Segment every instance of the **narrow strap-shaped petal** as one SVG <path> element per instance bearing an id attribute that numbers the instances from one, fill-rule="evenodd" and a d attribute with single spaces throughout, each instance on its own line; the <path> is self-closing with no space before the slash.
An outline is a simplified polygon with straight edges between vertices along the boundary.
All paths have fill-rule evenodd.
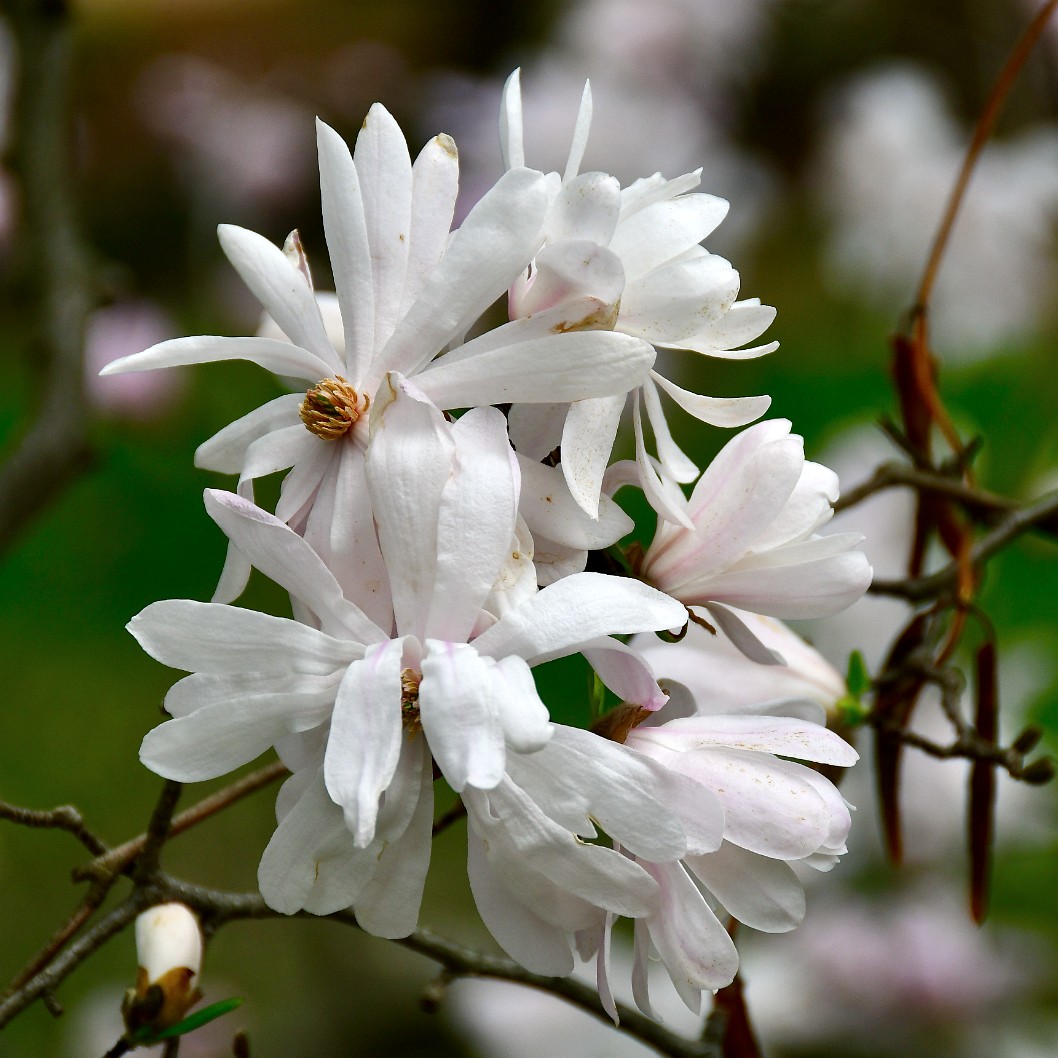
<path id="1" fill-rule="evenodd" d="M 688 529 L 693 529 L 694 525 L 687 510 L 687 501 L 676 483 L 660 475 L 653 459 L 646 450 L 638 392 L 633 399 L 633 427 L 636 449 L 636 464 L 638 471 L 638 481 L 649 503 L 662 519 Z M 663 522 L 659 520 L 659 536 Z"/>
<path id="2" fill-rule="evenodd" d="M 620 697 L 622 702 L 638 705 L 647 710 L 654 711 L 663 707 L 668 699 L 660 687 L 649 664 L 637 651 L 613 638 L 605 637 L 588 646 L 582 647 L 581 652 L 608 688 Z"/>
<path id="3" fill-rule="evenodd" d="M 373 284 L 373 264 L 358 173 L 347 145 L 333 129 L 317 118 L 317 138 L 319 157 L 323 221 L 345 336 L 346 377 L 355 386 L 359 385 L 369 366 L 374 347 L 374 326 L 375 300 Z"/>
<path id="4" fill-rule="evenodd" d="M 544 747 L 552 737 L 554 728 L 550 723 L 547 707 L 540 698 L 530 668 L 523 659 L 512 655 L 495 662 L 494 677 L 497 708 L 506 744 L 519 754 L 532 753 Z"/>
<path id="5" fill-rule="evenodd" d="M 563 182 L 572 181 L 578 173 L 586 147 L 590 129 L 593 105 L 590 83 L 586 79 L 572 137 L 570 150 L 563 176 Z"/>
<path id="6" fill-rule="evenodd" d="M 327 377 L 341 368 L 338 356 L 327 336 L 318 304 L 306 278 L 278 247 L 259 234 L 233 225 L 219 225 L 218 233 L 222 249 L 245 283 L 282 331 L 294 345 L 314 354 L 329 366 L 321 377 Z"/>
<path id="7" fill-rule="evenodd" d="M 651 377 L 682 409 L 701 421 L 721 428 L 735 428 L 745 426 L 765 413 L 771 405 L 771 397 L 767 395 L 740 397 L 715 397 L 699 394 L 682 388 L 652 370 Z"/>
<path id="8" fill-rule="evenodd" d="M 319 449 L 329 444 L 311 433 L 300 422 L 270 432 L 260 437 L 247 448 L 239 478 L 246 481 L 288 469 L 296 463 L 317 454 Z M 335 454 L 332 447 L 330 454 Z"/>
<path id="9" fill-rule="evenodd" d="M 268 338 L 210 336 L 206 335 L 167 340 L 138 353 L 112 361 L 99 374 L 106 375 L 152 370 L 156 368 L 235 360 L 249 360 L 276 374 L 316 381 L 334 374 L 335 366 L 330 359 L 289 342 Z"/>
<path id="10" fill-rule="evenodd" d="M 504 691 L 495 678 L 495 663 L 491 658 L 483 657 L 470 645 L 427 640 L 422 663 L 422 680 L 419 687 L 420 718 L 435 760 L 449 785 L 459 793 L 468 785 L 480 789 L 492 789 L 503 779 L 506 759 L 504 734 L 496 701 L 497 691 Z"/>
<path id="11" fill-rule="evenodd" d="M 355 605 L 344 597 L 337 581 L 308 543 L 278 519 L 236 496 L 216 490 L 205 490 L 207 512 L 256 568 L 303 602 L 320 618 L 324 626 L 339 631 L 363 645 L 379 642 L 389 637 Z"/>
<path id="12" fill-rule="evenodd" d="M 324 763 L 324 774 L 329 795 L 343 810 L 348 827 L 358 848 L 364 848 L 374 840 L 380 797 L 390 784 L 400 758 L 402 735 L 401 700 L 401 675 L 404 638 L 384 642 L 368 648 L 362 660 L 349 666 L 337 694 Z"/>
<path id="13" fill-rule="evenodd" d="M 654 433 L 656 449 L 660 463 L 666 475 L 679 483 L 687 483 L 695 480 L 699 473 L 699 468 L 678 446 L 672 436 L 655 385 L 649 377 L 641 388 L 648 420 Z"/>
<path id="14" fill-rule="evenodd" d="M 254 441 L 267 434 L 298 422 L 298 407 L 302 399 L 301 394 L 285 394 L 268 402 L 228 425 L 199 446 L 195 453 L 195 466 L 202 469 L 237 474 L 241 472 L 247 449 Z"/>
<path id="15" fill-rule="evenodd" d="M 472 409 L 453 426 L 450 435 L 455 445 L 452 475 L 441 493 L 436 533 L 436 571 L 425 636 L 465 643 L 511 551 L 518 511 L 518 468 L 508 441 L 504 416 L 495 408 Z"/>
<path id="16" fill-rule="evenodd" d="M 413 165 L 411 228 L 409 254 L 401 310 L 402 317 L 418 297 L 426 280 L 442 258 L 450 233 L 458 191 L 458 153 L 454 140 L 448 135 L 440 134 L 426 144 Z"/>
<path id="17" fill-rule="evenodd" d="M 515 69 L 509 76 L 502 89 L 499 122 L 501 154 L 505 170 L 510 170 L 524 166 L 523 119 L 520 80 L 520 69 Z"/>
<path id="18" fill-rule="evenodd" d="M 612 451 L 627 394 L 621 393 L 615 395 L 584 399 L 571 403 L 563 428 L 561 469 L 570 494 L 580 508 L 592 518 L 599 517 L 602 482 Z"/>
<path id="19" fill-rule="evenodd" d="M 356 141 L 353 157 L 359 179 L 372 261 L 371 271 L 374 293 L 374 335 L 372 349 L 376 354 L 390 337 L 397 322 L 404 288 L 411 232 L 412 180 L 411 162 L 404 136 L 391 114 L 377 102 L 371 108 Z"/>
<path id="20" fill-rule="evenodd" d="M 519 607 L 510 611 L 474 641 L 478 651 L 497 658 L 515 653 L 534 664 L 573 653 L 604 635 L 679 628 L 686 623 L 686 611 L 681 604 L 641 582 L 594 573 L 581 573 L 561 580 L 545 588 Z"/>

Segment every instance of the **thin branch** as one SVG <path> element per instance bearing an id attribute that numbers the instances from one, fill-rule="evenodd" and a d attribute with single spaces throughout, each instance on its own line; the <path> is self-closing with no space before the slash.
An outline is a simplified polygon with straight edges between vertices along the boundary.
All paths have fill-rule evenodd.
<path id="1" fill-rule="evenodd" d="M 1058 489 L 1029 504 L 1008 512 L 994 529 L 980 537 L 970 550 L 968 559 L 970 566 L 978 566 L 996 554 L 1017 537 L 1041 523 L 1058 515 Z M 875 594 L 890 595 L 916 602 L 937 598 L 952 591 L 957 586 L 964 565 L 957 560 L 933 574 L 901 580 L 875 580 L 868 590 Z"/>
<path id="2" fill-rule="evenodd" d="M 63 805 L 49 811 L 34 810 L 17 806 L 0 800 L 0 818 L 25 826 L 33 828 L 60 829 L 71 834 L 95 857 L 107 853 L 108 846 L 87 827 L 78 809 L 71 805 Z"/>
<path id="3" fill-rule="evenodd" d="M 58 0 L 12 0 L 6 6 L 18 46 L 14 165 L 20 179 L 22 213 L 19 243 L 24 248 L 29 307 L 36 322 L 35 355 L 44 365 L 45 374 L 35 393 L 34 420 L 0 470 L 0 553 L 6 550 L 33 516 L 89 465 L 91 457 L 87 434 L 87 409 L 83 391 L 82 356 L 85 321 L 94 301 L 89 265 L 75 217 L 70 103 L 72 55 L 70 19 L 66 4 Z"/>
<path id="4" fill-rule="evenodd" d="M 168 836 L 175 806 L 182 791 L 182 784 L 173 780 L 167 780 L 159 797 L 147 828 L 146 837 L 138 859 L 134 878 L 138 885 L 151 880 L 158 871 L 161 850 Z"/>
<path id="5" fill-rule="evenodd" d="M 190 808 L 174 817 L 169 828 L 167 840 L 180 834 L 288 773 L 288 769 L 278 760 L 257 770 L 198 802 Z M 75 868 L 72 874 L 74 881 L 112 876 L 124 872 L 142 852 L 148 837 L 146 832 L 112 849 L 90 862 Z"/>

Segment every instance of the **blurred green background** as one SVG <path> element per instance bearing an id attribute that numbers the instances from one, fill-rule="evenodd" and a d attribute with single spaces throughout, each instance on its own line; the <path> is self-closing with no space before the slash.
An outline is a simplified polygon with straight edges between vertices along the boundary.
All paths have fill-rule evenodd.
<path id="1" fill-rule="evenodd" d="M 683 383 L 712 394 L 772 393 L 772 415 L 790 417 L 817 459 L 850 427 L 895 411 L 887 374 L 887 338 L 910 300 L 928 236 L 976 112 L 1032 5 L 1011 0 L 731 0 L 550 2 L 269 0 L 86 0 L 76 5 L 78 180 L 87 238 L 100 256 L 110 302 L 91 332 L 98 364 L 177 334 L 252 334 L 259 311 L 222 259 L 213 233 L 218 222 L 245 224 L 277 242 L 298 226 L 321 288 L 328 285 L 310 121 L 317 113 L 351 139 L 371 103 L 381 99 L 403 123 L 413 153 L 438 130 L 455 134 L 464 166 L 465 207 L 501 171 L 495 128 L 499 83 L 522 64 L 529 143 L 551 139 L 553 157 L 528 157 L 529 164 L 560 164 L 585 75 L 595 86 L 596 134 L 586 164 L 612 167 L 624 179 L 704 165 L 703 188 L 732 200 L 730 218 L 707 244 L 740 268 L 743 294 L 776 306 L 779 352 L 758 361 L 687 364 Z M 252 364 L 206 366 L 145 391 L 94 388 L 94 465 L 28 528 L 1 566 L 0 799 L 37 808 L 75 802 L 96 831 L 115 844 L 141 831 L 161 781 L 138 765 L 137 748 L 175 675 L 143 655 L 122 626 L 157 598 L 209 598 L 223 559 L 223 538 L 202 511 L 201 489 L 231 483 L 192 467 L 195 445 L 282 388 Z M 1041 41 L 1000 121 L 996 152 L 982 167 L 938 297 L 936 343 L 943 391 L 965 434 L 986 437 L 978 468 L 985 487 L 1026 497 L 1058 483 L 1054 222 L 1058 212 L 1058 34 Z M 1044 1055 L 1058 1052 L 1054 946 L 1058 941 L 1058 877 L 1053 790 L 1043 787 L 1021 803 L 1034 828 L 1020 829 L 999 850 L 993 914 L 974 953 L 986 993 L 928 991 L 907 951 L 891 956 L 891 981 L 839 968 L 850 988 L 830 993 L 854 1027 L 807 1008 L 799 1030 L 761 1010 L 769 1055 Z M 227 927 L 208 950 L 207 996 L 247 995 L 246 1005 L 183 1055 L 229 1054 L 223 1032 L 246 1025 L 254 1056 L 505 1055 L 459 1027 L 470 1021 L 420 1013 L 417 997 L 434 972 L 426 961 L 336 924 L 266 922 Z M 1058 554 L 1050 543 L 1026 539 L 990 567 L 983 602 L 1016 669 L 1005 735 L 1030 718 L 1057 733 Z M 0 979 L 9 980 L 79 901 L 67 873 L 82 857 L 71 837 L 0 824 Z M 59 989 L 64 1019 L 34 1005 L 0 1036 L 1 1058 L 101 1055 L 114 1041 L 121 994 L 136 970 L 130 934 L 108 945 Z M 855 822 L 851 858 L 810 892 L 809 925 L 818 900 L 898 917 L 904 893 L 941 890 L 962 901 L 961 805 L 946 800 L 948 840 L 899 876 L 876 857 L 876 817 L 866 805 Z M 274 827 L 270 790 L 171 843 L 165 865 L 196 882 L 253 889 L 258 858 Z M 422 923 L 487 948 L 466 888 L 462 823 L 438 840 Z M 33 407 L 38 368 L 26 355 L 27 320 L 8 296 L 1 334 L 0 438 L 10 447 Z M 540 676 L 556 719 L 583 721 L 582 671 L 570 666 Z M 0 268 L 10 277 L 27 234 L 18 225 L 17 187 L 6 177 L 0 211 Z M 675 436 L 702 465 L 725 438 L 675 413 Z M 990 976 L 1013 929 L 1024 980 Z M 569 1034 L 554 1055 L 619 1053 Z M 244 604 L 282 610 L 278 594 L 256 580 Z M 831 938 L 845 953 L 868 943 L 846 923 Z M 973 1018 L 995 1001 L 1008 1012 L 986 1032 Z M 751 969 L 768 960 L 767 937 L 753 947 Z M 223 783 L 185 791 L 184 806 Z M 2 56 L 8 75 L 18 56 L 9 40 Z M 866 478 L 870 462 L 859 462 L 846 483 Z M 876 920 L 875 934 L 892 933 L 894 919 Z"/>

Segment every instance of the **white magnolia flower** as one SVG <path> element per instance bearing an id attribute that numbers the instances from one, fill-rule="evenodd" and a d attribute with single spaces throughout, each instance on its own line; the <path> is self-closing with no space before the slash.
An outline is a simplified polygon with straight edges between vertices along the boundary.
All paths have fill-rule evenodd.
<path id="1" fill-rule="evenodd" d="M 139 971 L 136 986 L 125 997 L 124 1011 L 127 1026 L 131 1031 L 146 1025 L 157 1031 L 167 1028 L 181 1021 L 201 996 L 198 985 L 203 949 L 203 939 L 197 917 L 186 905 L 174 902 L 156 905 L 141 913 L 135 921 L 135 936 Z"/>
<path id="2" fill-rule="evenodd" d="M 354 903 L 379 872 L 422 879 L 429 853 L 429 826 L 414 842 L 403 838 L 429 818 L 433 762 L 455 790 L 493 789 L 505 780 L 508 752 L 531 753 L 545 746 L 553 734 L 546 708 L 537 694 L 529 666 L 581 651 L 621 696 L 655 709 L 664 698 L 639 656 L 607 636 L 680 625 L 685 613 L 679 604 L 640 582 L 588 573 L 568 577 L 538 592 L 501 590 L 510 568 L 518 504 L 517 463 L 507 440 L 503 415 L 494 409 L 471 410 L 454 424 L 407 383 L 394 379 L 386 387 L 390 402 L 375 409 L 377 426 L 366 457 L 365 478 L 386 570 L 394 627 L 381 628 L 344 594 L 335 577 L 305 539 L 277 519 L 235 495 L 206 491 L 207 511 L 252 564 L 291 593 L 301 623 L 221 604 L 177 600 L 152 604 L 129 627 L 146 651 L 166 664 L 193 671 L 170 690 L 165 707 L 174 718 L 145 736 L 140 758 L 157 773 L 186 782 L 219 776 L 295 736 L 293 770 L 280 810 L 287 813 L 262 864 L 262 891 L 272 905 L 284 911 L 334 909 Z M 337 840 L 341 818 L 348 833 L 328 853 L 344 867 L 325 874 L 309 856 L 322 834 Z M 409 897 L 387 920 L 407 932 L 414 926 L 418 903 Z"/>
<path id="3" fill-rule="evenodd" d="M 753 636 L 728 606 L 782 618 L 813 618 L 836 614 L 864 594 L 873 574 L 864 554 L 855 549 L 862 537 L 854 532 L 820 536 L 816 531 L 831 517 L 839 485 L 835 474 L 822 465 L 804 460 L 803 438 L 790 434 L 789 420 L 769 420 L 741 432 L 723 448 L 697 482 L 689 502 L 690 529 L 662 521 L 639 569 L 644 579 L 691 606 L 704 606 L 740 649 L 754 660 L 773 663 L 779 659 Z"/>
<path id="4" fill-rule="evenodd" d="M 669 181 L 656 174 L 622 190 L 615 178 L 603 173 L 578 173 L 591 122 L 591 93 L 586 85 L 561 188 L 546 221 L 544 244 L 529 269 L 512 285 L 509 299 L 512 318 L 537 319 L 561 314 L 579 329 L 605 328 L 643 339 L 656 347 L 689 350 L 705 355 L 741 359 L 763 355 L 778 347 L 775 342 L 749 349 L 736 348 L 759 336 L 774 319 L 774 310 L 753 299 L 736 302 L 740 277 L 727 261 L 707 252 L 700 244 L 725 217 L 727 202 L 692 190 L 700 183 L 700 170 Z M 743 426 L 767 411 L 771 397 L 714 398 L 684 390 L 655 370 L 627 391 L 577 401 L 569 406 L 516 408 L 511 419 L 512 439 L 519 451 L 539 460 L 561 442 L 563 470 L 573 494 L 586 511 L 595 512 L 622 410 L 631 392 L 638 481 L 653 506 L 667 519 L 690 526 L 678 482 L 694 481 L 699 469 L 673 441 L 663 412 L 659 390 L 701 421 L 724 427 Z M 505 86 L 501 112 L 501 139 L 506 167 L 512 171 L 523 164 L 522 121 L 519 74 L 516 70 Z M 655 437 L 657 458 L 646 452 L 642 420 L 643 408 Z"/>
<path id="5" fill-rule="evenodd" d="M 342 323 L 340 343 L 326 328 L 297 239 L 288 241 L 287 254 L 257 234 L 230 225 L 219 228 L 221 244 L 231 262 L 286 338 L 201 336 L 168 341 L 106 367 L 108 373 L 229 359 L 249 359 L 281 376 L 307 381 L 310 392 L 279 397 L 228 426 L 197 450 L 197 465 L 240 475 L 239 493 L 251 499 L 253 479 L 290 467 L 275 513 L 304 535 L 328 564 L 345 591 L 372 620 L 386 625 L 385 572 L 367 503 L 363 455 L 367 439 L 366 412 L 389 370 L 408 376 L 441 408 L 593 398 L 623 393 L 646 377 L 655 355 L 649 344 L 624 334 L 571 331 L 560 314 L 537 320 L 519 320 L 460 344 L 470 325 L 507 289 L 539 248 L 544 220 L 554 195 L 555 180 L 521 167 L 505 174 L 449 238 L 457 185 L 458 164 L 454 142 L 442 134 L 429 143 L 412 166 L 403 134 L 387 111 L 377 104 L 368 115 L 352 155 L 333 129 L 318 123 L 323 216 Z M 228 602 L 241 592 L 250 568 L 232 551 L 215 598 Z"/>
<path id="6" fill-rule="evenodd" d="M 838 736 L 817 723 L 786 714 L 786 703 L 729 716 L 697 709 L 685 688 L 670 684 L 670 705 L 649 715 L 625 706 L 625 728 L 615 719 L 615 734 L 626 746 L 713 792 L 723 808 L 723 842 L 717 849 L 684 856 L 677 862 L 649 862 L 637 854 L 636 861 L 658 882 L 660 898 L 656 911 L 636 919 L 633 994 L 641 1010 L 651 1013 L 647 984 L 647 960 L 660 957 L 680 997 L 693 1012 L 699 1012 L 701 993 L 722 987 L 732 980 L 739 964 L 736 950 L 718 916 L 718 910 L 758 930 L 781 933 L 797 927 L 805 913 L 804 892 L 789 862 L 797 861 L 828 870 L 844 852 L 851 818 L 847 804 L 829 779 L 792 759 L 849 767 L 859 755 Z M 605 935 L 592 941 L 598 947 L 600 994 L 612 1012 L 606 964 L 608 939 Z"/>

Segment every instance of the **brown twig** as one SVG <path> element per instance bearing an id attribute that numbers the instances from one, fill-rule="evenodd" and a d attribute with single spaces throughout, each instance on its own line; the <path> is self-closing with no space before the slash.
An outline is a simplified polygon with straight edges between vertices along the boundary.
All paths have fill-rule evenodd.
<path id="1" fill-rule="evenodd" d="M 87 827 L 79 811 L 73 805 L 63 805 L 49 811 L 36 810 L 24 808 L 0 800 L 0 819 L 5 819 L 23 826 L 34 828 L 59 829 L 71 833 L 91 854 L 98 856 L 106 853 L 109 847 Z"/>

